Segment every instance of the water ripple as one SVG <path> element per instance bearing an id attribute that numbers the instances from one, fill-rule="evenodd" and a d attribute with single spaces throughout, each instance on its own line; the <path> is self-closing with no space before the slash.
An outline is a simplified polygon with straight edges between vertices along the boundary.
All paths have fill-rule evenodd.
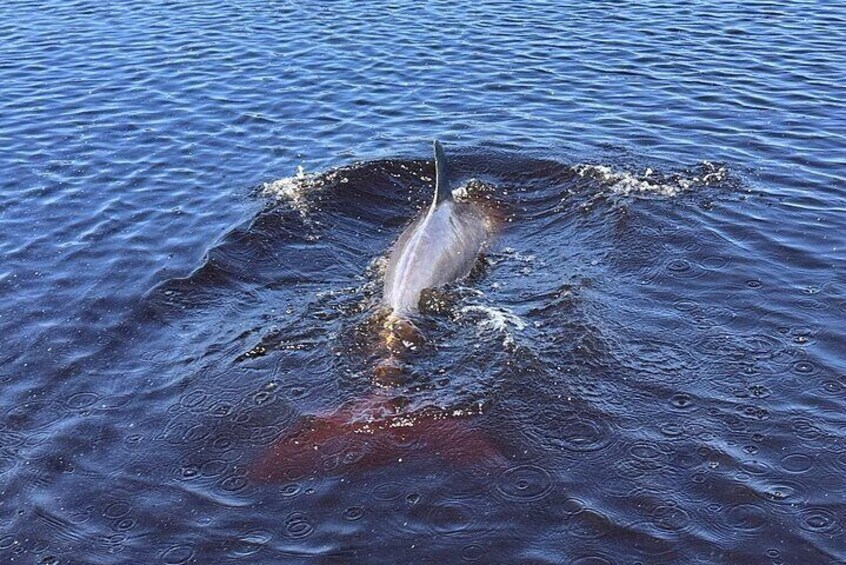
<path id="1" fill-rule="evenodd" d="M 0 4 L 0 254 L 0 333 L 0 479 L 2 483 L 0 562 L 215 563 L 225 561 L 378 563 L 387 554 L 398 562 L 708 562 L 716 544 L 735 562 L 823 563 L 839 553 L 844 513 L 842 317 L 846 309 L 842 92 L 846 15 L 840 3 L 672 1 L 614 5 L 563 0 L 523 6 L 501 0 L 468 3 L 224 2 L 21 0 Z M 434 171 L 428 153 L 432 136 L 446 141 L 454 182 L 489 205 L 497 233 L 472 279 L 445 290 L 450 304 L 418 320 L 427 341 L 408 361 L 408 382 L 390 391 L 373 387 L 374 327 L 385 254 L 403 227 L 429 202 Z M 280 481 L 253 481 L 252 463 L 306 419 L 382 393 L 399 408 L 443 415 L 418 429 L 322 438 L 312 468 L 269 468 Z M 354 429 L 365 416 L 352 412 L 335 431 Z"/>

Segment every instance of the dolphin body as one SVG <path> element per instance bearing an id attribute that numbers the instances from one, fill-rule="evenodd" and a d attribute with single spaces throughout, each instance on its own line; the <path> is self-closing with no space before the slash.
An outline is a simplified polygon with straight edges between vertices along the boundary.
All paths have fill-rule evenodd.
<path id="1" fill-rule="evenodd" d="M 403 232 L 394 247 L 389 259 L 384 286 L 383 303 L 390 308 L 395 319 L 406 319 L 417 312 L 421 293 L 425 289 L 439 287 L 466 277 L 471 271 L 488 235 L 484 216 L 480 209 L 471 203 L 454 201 L 443 148 L 438 141 L 434 141 L 435 171 L 435 196 L 426 214 L 419 217 Z"/>
<path id="2" fill-rule="evenodd" d="M 305 417 L 270 447 L 251 469 L 250 476 L 258 482 L 291 480 L 298 477 L 347 472 L 363 472 L 404 461 L 430 461 L 434 455 L 444 461 L 468 464 L 491 471 L 504 468 L 507 462 L 494 441 L 467 421 L 479 412 L 463 410 L 447 411 L 429 408 L 411 412 L 404 410 L 401 396 L 392 396 L 386 382 L 401 371 L 394 363 L 407 342 L 415 339 L 416 329 L 410 320 L 418 311 L 422 291 L 462 279 L 469 274 L 488 236 L 486 217 L 482 210 L 472 203 L 455 201 L 451 192 L 443 149 L 439 142 L 434 141 L 436 178 L 434 200 L 426 213 L 414 221 L 401 235 L 390 254 L 382 300 L 391 311 L 383 332 L 390 355 L 377 368 L 376 381 L 383 389 L 364 398 L 349 402 L 332 411 Z"/>

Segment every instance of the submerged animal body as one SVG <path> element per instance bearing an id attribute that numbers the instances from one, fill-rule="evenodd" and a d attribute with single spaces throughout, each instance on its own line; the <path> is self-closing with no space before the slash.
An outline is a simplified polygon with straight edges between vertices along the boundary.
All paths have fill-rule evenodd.
<path id="1" fill-rule="evenodd" d="M 417 314 L 422 291 L 462 279 L 469 274 L 488 237 L 486 216 L 481 208 L 471 203 L 453 200 L 442 147 L 436 140 L 434 144 L 436 177 L 434 201 L 426 213 L 412 223 L 401 235 L 390 254 L 382 301 L 390 310 L 382 335 L 389 355 L 381 360 L 374 372 L 374 383 L 380 387 L 375 393 L 344 405 L 335 410 L 305 418 L 267 451 L 252 470 L 253 478 L 260 481 L 286 480 L 301 476 L 329 472 L 342 464 L 347 471 L 364 471 L 402 461 L 418 460 L 426 462 L 433 456 L 489 469 L 499 469 L 507 463 L 494 441 L 467 421 L 482 410 L 405 409 L 403 399 L 391 392 L 402 374 L 401 358 L 408 344 L 420 336 L 410 319 Z"/>
<path id="2" fill-rule="evenodd" d="M 484 215 L 478 207 L 471 203 L 453 200 L 443 149 L 439 142 L 434 141 L 436 179 L 434 199 L 427 212 L 412 223 L 399 238 L 390 256 L 386 273 L 383 297 L 384 304 L 390 308 L 395 318 L 404 319 L 416 313 L 422 291 L 428 288 L 435 288 L 462 279 L 470 273 L 488 235 Z"/>
<path id="3" fill-rule="evenodd" d="M 324 474 L 367 472 L 388 465 L 427 462 L 437 459 L 443 464 L 471 465 L 480 470 L 495 472 L 508 465 L 495 441 L 484 432 L 470 425 L 470 420 L 479 414 L 481 409 L 447 411 L 434 406 L 409 413 L 396 406 L 397 399 L 378 394 L 348 402 L 332 412 L 306 418 L 297 423 L 286 436 L 277 441 L 255 464 L 250 471 L 252 478 L 260 482 L 283 481 Z"/>

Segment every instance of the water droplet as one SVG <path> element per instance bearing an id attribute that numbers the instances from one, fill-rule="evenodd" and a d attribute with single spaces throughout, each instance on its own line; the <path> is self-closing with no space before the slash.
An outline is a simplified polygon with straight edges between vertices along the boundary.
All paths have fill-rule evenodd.
<path id="1" fill-rule="evenodd" d="M 794 370 L 799 373 L 804 374 L 809 374 L 814 372 L 816 368 L 814 364 L 809 361 L 805 360 L 801 360 L 796 362 L 793 366 Z"/>

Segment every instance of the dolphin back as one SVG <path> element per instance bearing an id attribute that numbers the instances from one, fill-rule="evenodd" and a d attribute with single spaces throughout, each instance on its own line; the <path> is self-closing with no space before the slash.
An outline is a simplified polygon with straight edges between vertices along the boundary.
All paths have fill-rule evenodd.
<path id="1" fill-rule="evenodd" d="M 405 318 L 417 311 L 421 292 L 428 288 L 436 288 L 463 278 L 470 272 L 487 237 L 487 228 L 483 212 L 472 203 L 453 200 L 443 148 L 436 140 L 434 145 L 436 176 L 434 200 L 428 212 L 414 221 L 400 236 L 391 253 L 386 270 L 383 300 L 398 318 Z"/>

